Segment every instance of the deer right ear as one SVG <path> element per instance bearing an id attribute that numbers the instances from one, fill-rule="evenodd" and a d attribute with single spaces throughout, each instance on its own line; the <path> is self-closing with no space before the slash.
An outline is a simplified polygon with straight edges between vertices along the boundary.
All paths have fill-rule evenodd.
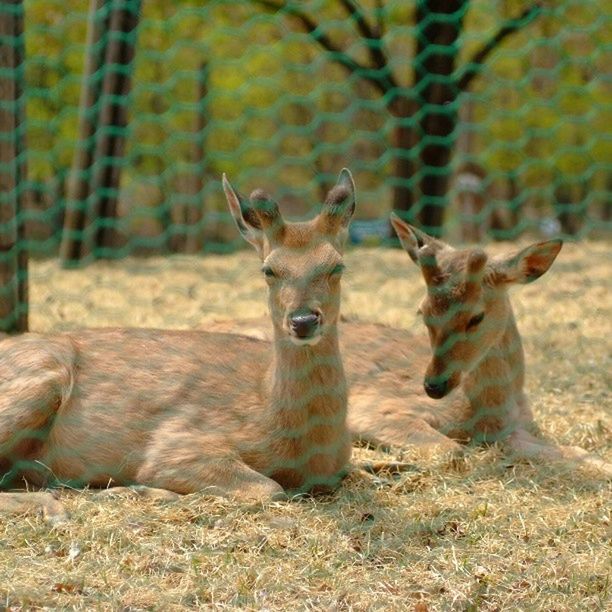
<path id="1" fill-rule="evenodd" d="M 420 266 L 419 251 L 422 247 L 428 246 L 431 247 L 433 253 L 448 247 L 442 242 L 432 237 L 415 227 L 402 220 L 397 214 L 392 212 L 390 216 L 391 223 L 403 247 L 409 255 L 413 262 Z"/>
<path id="2" fill-rule="evenodd" d="M 317 219 L 317 224 L 320 230 L 324 233 L 336 237 L 338 244 L 342 247 L 348 235 L 348 227 L 355 210 L 355 185 L 349 169 L 343 168 L 339 175 L 336 185 L 328 193 L 320 214 Z"/>
<path id="3" fill-rule="evenodd" d="M 262 254 L 264 239 L 264 234 L 258 216 L 252 212 L 245 198 L 234 189 L 224 173 L 222 179 L 223 188 L 230 211 L 240 233 L 244 239 L 255 247 L 258 253 Z"/>
<path id="4" fill-rule="evenodd" d="M 561 249 L 563 242 L 559 239 L 532 244 L 513 255 L 494 262 L 494 278 L 497 283 L 517 283 L 526 284 L 534 281 L 544 274 L 550 267 Z"/>

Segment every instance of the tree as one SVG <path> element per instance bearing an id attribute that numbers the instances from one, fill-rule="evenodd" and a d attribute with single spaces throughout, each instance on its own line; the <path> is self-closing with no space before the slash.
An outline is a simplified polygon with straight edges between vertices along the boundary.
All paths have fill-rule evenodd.
<path id="1" fill-rule="evenodd" d="M 185 165 L 185 169 L 176 176 L 175 195 L 176 203 L 172 210 L 179 230 L 171 236 L 169 242 L 170 250 L 174 252 L 197 253 L 201 251 L 203 245 L 202 232 L 202 194 L 204 187 L 204 176 L 206 164 L 205 132 L 208 118 L 208 113 L 206 108 L 208 92 L 208 75 L 209 69 L 207 63 L 203 61 L 198 67 L 197 80 L 196 105 L 195 119 L 192 133 L 190 137 L 191 144 L 188 161 Z M 165 227 L 169 228 L 171 221 L 167 221 Z"/>
<path id="2" fill-rule="evenodd" d="M 12 333 L 28 331 L 28 294 L 27 255 L 24 238 L 25 187 L 27 178 L 25 159 L 25 118 L 23 88 L 24 66 L 23 5 L 22 0 L 6 0 L 0 4 L 0 98 L 0 331 Z"/>
<path id="3" fill-rule="evenodd" d="M 64 229 L 60 249 L 60 257 L 65 265 L 82 259 L 101 248 L 103 255 L 118 245 L 117 218 L 117 204 L 127 121 L 127 100 L 131 86 L 131 67 L 134 57 L 135 41 L 141 0 L 90 0 L 86 64 L 84 73 L 80 104 L 79 141 L 76 148 L 68 190 Z"/>
<path id="4" fill-rule="evenodd" d="M 395 71 L 393 63 L 384 41 L 385 23 L 385 7 L 381 0 L 377 0 L 375 8 L 368 11 L 355 0 L 339 0 L 338 4 L 353 24 L 353 47 L 362 47 L 367 60 L 357 57 L 325 30 L 325 26 L 303 8 L 303 3 L 292 0 L 252 0 L 268 10 L 286 15 L 300 26 L 324 51 L 332 61 L 340 65 L 350 74 L 368 83 L 382 100 L 393 121 L 393 208 L 403 212 L 412 221 L 419 220 L 426 230 L 438 236 L 441 232 L 449 182 L 451 154 L 454 146 L 454 134 L 458 119 L 458 99 L 461 92 L 468 91 L 489 56 L 505 39 L 534 20 L 541 11 L 539 3 L 532 4 L 515 17 L 504 21 L 493 35 L 463 65 L 459 66 L 460 38 L 470 0 L 417 0 L 412 16 L 417 47 L 411 62 L 412 82 L 402 83 Z"/>

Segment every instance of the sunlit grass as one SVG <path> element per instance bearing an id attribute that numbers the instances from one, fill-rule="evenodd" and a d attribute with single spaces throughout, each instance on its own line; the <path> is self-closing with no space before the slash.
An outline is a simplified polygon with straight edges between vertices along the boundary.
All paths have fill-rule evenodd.
<path id="1" fill-rule="evenodd" d="M 434 459 L 395 480 L 380 484 L 353 474 L 335 495 L 325 498 L 251 506 L 195 495 L 167 504 L 128 499 L 94 499 L 91 491 L 62 493 L 73 520 L 66 526 L 53 531 L 37 516 L 15 517 L 0 523 L 0 608 L 175 609 L 198 607 L 291 610 L 296 609 L 521 610 L 604 610 L 610 605 L 612 586 L 610 575 L 611 485 L 596 475 L 558 466 L 511 464 L 495 448 L 470 450 L 462 460 Z M 611 264 L 608 243 L 567 245 L 550 272 L 534 284 L 513 290 L 513 300 L 527 355 L 527 385 L 536 418 L 545 436 L 566 444 L 580 445 L 611 460 L 610 363 L 612 329 Z M 206 328 L 207 322 L 235 317 L 267 317 L 264 284 L 255 255 L 246 252 L 226 257 L 155 259 L 96 264 L 82 271 L 61 271 L 53 261 L 32 264 L 32 329 L 40 330 L 115 325 Z M 423 287 L 417 271 L 403 251 L 356 250 L 348 253 L 343 306 L 344 315 L 420 329 L 415 312 Z M 373 456 L 375 452 L 357 449 L 357 456 Z"/>

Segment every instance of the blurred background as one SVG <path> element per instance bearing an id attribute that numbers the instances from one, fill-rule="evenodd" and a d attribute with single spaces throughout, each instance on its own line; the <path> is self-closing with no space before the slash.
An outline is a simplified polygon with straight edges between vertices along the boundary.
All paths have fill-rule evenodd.
<path id="1" fill-rule="evenodd" d="M 0 276 L 2 329 L 13 331 L 27 326 L 27 259 L 58 258 L 63 267 L 83 267 L 98 259 L 230 252 L 242 246 L 226 208 L 219 180 L 223 171 L 244 194 L 259 186 L 273 193 L 289 217 L 309 216 L 345 165 L 353 171 L 358 190 L 358 208 L 351 234 L 353 244 L 392 244 L 387 215 L 392 209 L 429 232 L 461 243 L 558 235 L 580 239 L 607 238 L 612 227 L 612 153 L 611 6 L 596 0 L 197 0 L 16 0 L 0 0 Z"/>

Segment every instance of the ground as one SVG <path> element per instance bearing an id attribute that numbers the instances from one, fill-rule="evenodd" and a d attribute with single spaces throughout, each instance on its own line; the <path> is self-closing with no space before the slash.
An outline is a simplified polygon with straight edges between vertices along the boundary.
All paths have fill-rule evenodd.
<path id="1" fill-rule="evenodd" d="M 461 460 L 432 459 L 397 479 L 378 483 L 353 474 L 334 496 L 251 506 L 196 495 L 165 503 L 130 499 L 94 499 L 91 490 L 61 493 L 73 520 L 64 527 L 51 529 L 37 516 L 18 516 L 0 523 L 0 609 L 179 609 L 193 607 L 283 610 L 303 609 L 374 610 L 603 610 L 611 606 L 611 486 L 599 475 L 565 467 L 509 463 L 496 448 L 468 450 Z M 527 386 L 536 418 L 546 438 L 587 448 L 612 461 L 610 398 L 612 315 L 610 245 L 606 243 L 567 244 L 550 272 L 535 283 L 513 290 L 513 300 L 527 355 Z M 53 261 L 32 263 L 31 328 L 38 330 L 114 325 L 205 328 L 208 321 L 237 317 L 266 316 L 264 283 L 254 254 L 243 252 L 231 256 L 137 260 L 95 264 L 82 271 L 61 271 Z M 414 312 L 424 287 L 416 270 L 402 251 L 362 249 L 348 253 L 342 310 L 347 316 L 421 329 Z M 376 454 L 359 448 L 357 456 Z"/>

